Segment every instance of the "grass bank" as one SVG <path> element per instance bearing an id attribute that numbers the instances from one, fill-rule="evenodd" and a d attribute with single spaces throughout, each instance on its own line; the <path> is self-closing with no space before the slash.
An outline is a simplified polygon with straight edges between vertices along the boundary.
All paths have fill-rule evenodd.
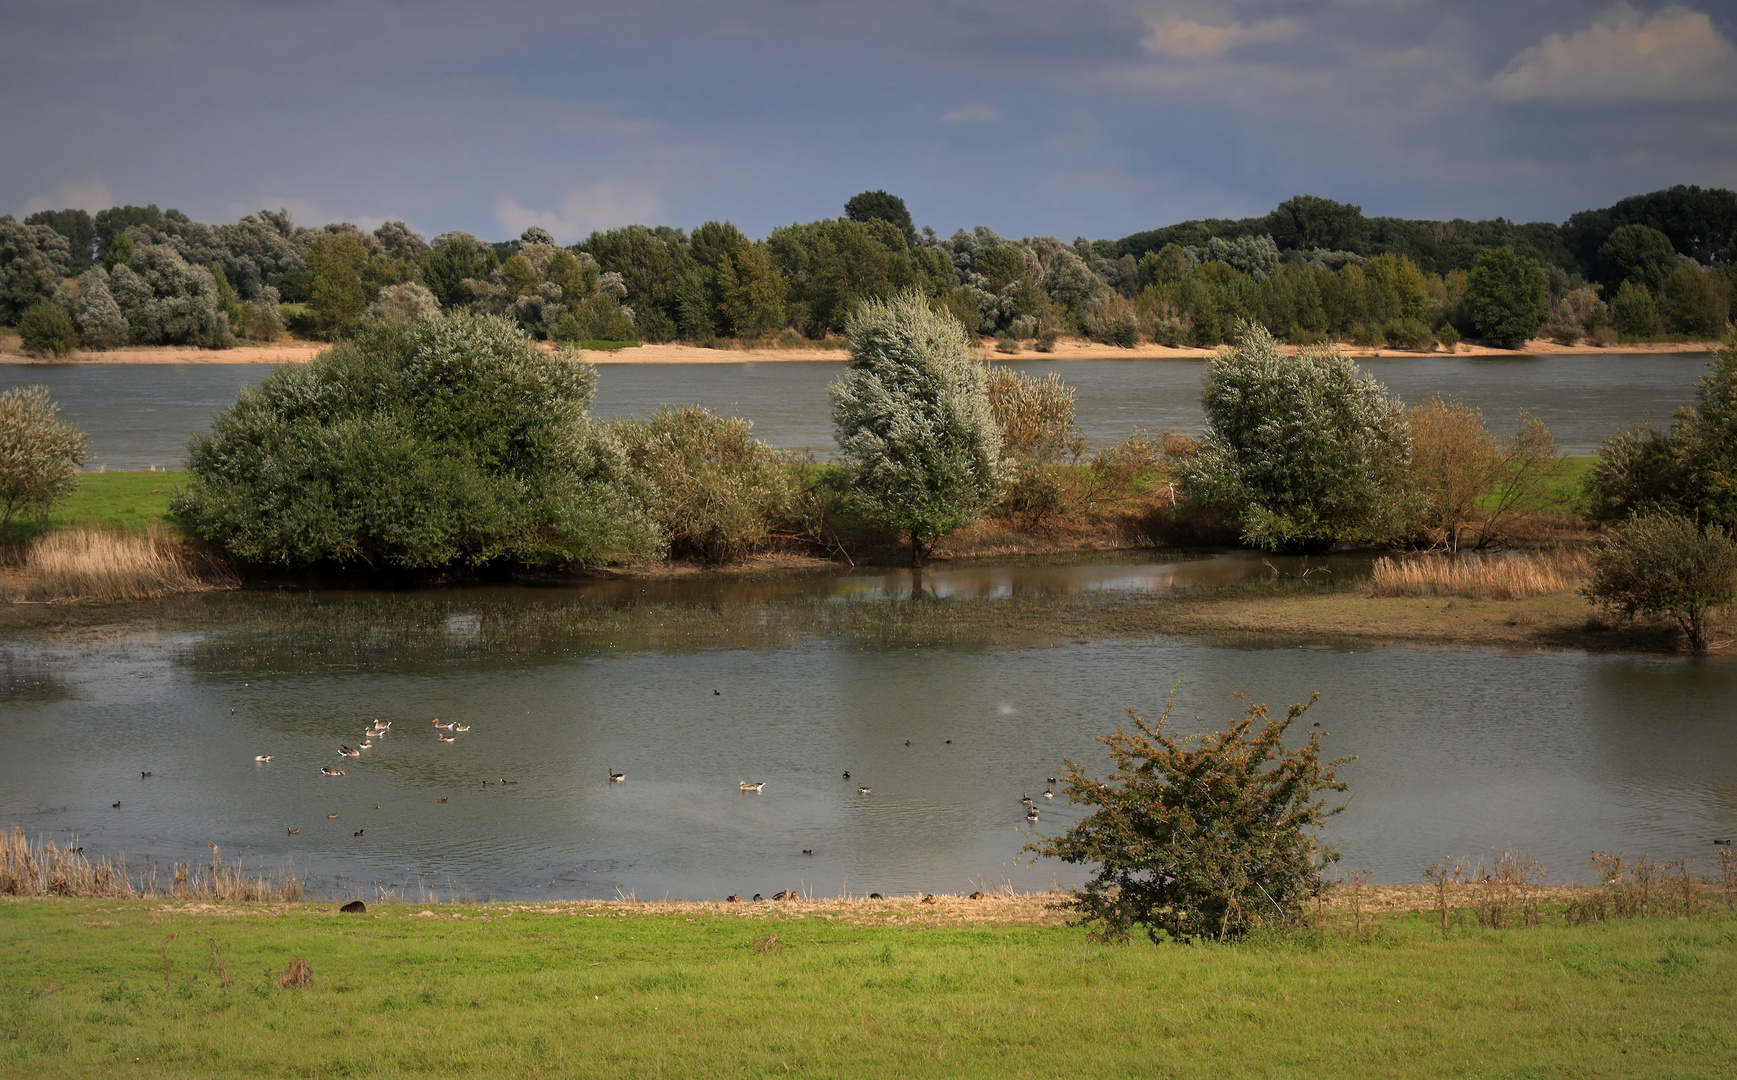
<path id="1" fill-rule="evenodd" d="M 187 471 L 82 473 L 78 489 L 41 518 L 15 519 L 0 538 L 0 543 L 23 544 L 51 530 L 80 526 L 88 526 L 109 531 L 141 533 L 166 525 L 166 518 L 174 491 L 188 482 L 190 475 Z"/>
<path id="2" fill-rule="evenodd" d="M 346 917 L 327 905 L 280 906 L 79 900 L 0 902 L 0 1070 L 11 1076 L 762 1076 L 843 1076 L 1722 1077 L 1737 1071 L 1737 920 L 1730 915 L 1501 931 L 1434 927 L 1427 915 L 1371 915 L 1360 934 L 1342 925 L 1234 946 L 1096 945 L 1079 929 L 1017 920 L 977 923 L 933 917 L 904 924 L 778 913 L 775 905 L 697 905 L 680 912 L 604 904 L 528 906 L 386 905 Z"/>

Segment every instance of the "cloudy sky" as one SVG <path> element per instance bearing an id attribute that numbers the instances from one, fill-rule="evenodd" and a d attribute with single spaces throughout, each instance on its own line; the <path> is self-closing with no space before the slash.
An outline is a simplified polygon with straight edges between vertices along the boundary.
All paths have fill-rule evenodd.
<path id="1" fill-rule="evenodd" d="M 539 223 L 567 242 L 613 224 L 733 221 L 755 236 L 786 223 L 838 215 L 851 193 L 880 187 L 904 196 L 918 222 L 946 231 L 985 223 L 1007 234 L 1113 237 L 1191 217 L 1254 215 L 1303 192 L 1359 203 L 1368 214 L 1549 220 L 1676 182 L 1737 188 L 1737 0 L 1662 5 L 1541 0 L 632 0 L 465 0 L 0 0 L 0 213 L 152 201 L 212 222 L 283 205 L 301 222 L 406 220 L 428 235 L 454 227 L 501 239 Z"/>

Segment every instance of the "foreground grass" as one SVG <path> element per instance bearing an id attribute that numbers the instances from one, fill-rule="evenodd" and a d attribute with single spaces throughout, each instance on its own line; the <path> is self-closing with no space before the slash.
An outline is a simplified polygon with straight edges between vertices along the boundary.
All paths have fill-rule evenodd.
<path id="1" fill-rule="evenodd" d="M 24 542 L 52 529 L 89 525 L 112 531 L 143 532 L 165 521 L 174 492 L 189 481 L 190 474 L 184 471 L 81 473 L 79 488 L 42 518 L 15 520 L 10 524 L 4 537 L 5 542 Z"/>
<path id="2" fill-rule="evenodd" d="M 1737 919 L 1658 921 L 1499 932 L 1458 930 L 1445 937 L 1421 916 L 1385 916 L 1365 941 L 1332 932 L 1231 948 L 1093 944 L 1080 930 L 1052 925 L 869 925 L 828 918 L 749 918 L 721 907 L 682 914 L 632 914 L 607 907 L 377 907 L 364 916 L 337 916 L 329 905 L 280 909 L 115 901 L 31 900 L 0 905 L 0 1073 L 9 1076 L 578 1076 L 877 1076 L 1716 1077 L 1737 1072 Z M 312 986 L 279 990 L 276 981 L 296 955 L 309 960 Z"/>

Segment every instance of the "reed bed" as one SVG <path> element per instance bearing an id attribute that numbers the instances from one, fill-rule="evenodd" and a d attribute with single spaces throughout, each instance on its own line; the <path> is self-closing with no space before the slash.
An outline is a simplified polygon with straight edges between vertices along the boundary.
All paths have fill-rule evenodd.
<path id="1" fill-rule="evenodd" d="M 0 587 L 0 600 L 11 603 L 46 603 L 80 601 L 107 602 L 152 599 L 171 594 L 234 587 L 239 583 L 233 572 L 217 559 L 199 553 L 157 528 L 146 534 L 125 534 L 84 527 L 53 531 L 31 542 L 16 580 Z"/>
<path id="2" fill-rule="evenodd" d="M 158 868 L 152 864 L 135 876 L 129 869 L 124 857 L 89 859 L 80 847 L 62 847 L 50 840 L 30 840 L 19 827 L 0 835 L 0 895 L 27 897 L 39 896 L 293 903 L 305 899 L 305 880 L 292 865 L 285 870 L 247 869 L 238 862 L 223 860 L 218 845 L 212 844 L 210 863 L 172 863 L 168 885 L 162 884 Z"/>
<path id="3" fill-rule="evenodd" d="M 1528 556 L 1451 558 L 1437 553 L 1400 559 L 1382 557 L 1374 563 L 1372 593 L 1375 597 L 1459 597 L 1484 600 L 1511 600 L 1566 591 L 1575 586 L 1587 572 L 1588 558 L 1583 552 L 1559 549 Z"/>

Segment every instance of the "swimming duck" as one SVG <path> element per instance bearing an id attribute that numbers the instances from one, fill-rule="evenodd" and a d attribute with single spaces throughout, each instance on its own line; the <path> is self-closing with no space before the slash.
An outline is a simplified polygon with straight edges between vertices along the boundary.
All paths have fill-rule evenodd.
<path id="1" fill-rule="evenodd" d="M 255 756 L 254 760 L 257 762 L 268 762 L 272 760 L 272 756 L 268 754 L 261 754 Z"/>
<path id="2" fill-rule="evenodd" d="M 610 769 L 608 772 L 609 781 L 613 783 L 625 782 L 625 774 Z"/>
<path id="3" fill-rule="evenodd" d="M 843 773 L 843 779 L 848 780 L 851 778 L 851 774 L 848 770 Z"/>
<path id="4" fill-rule="evenodd" d="M 335 819 L 339 817 L 339 814 L 335 813 L 331 813 L 327 815 L 329 819 Z"/>
<path id="5" fill-rule="evenodd" d="M 301 828 L 292 828 L 287 830 L 287 835 L 294 835 L 299 834 Z"/>
<path id="6" fill-rule="evenodd" d="M 346 775 L 343 770 L 335 769 L 329 766 L 322 766 L 320 770 L 323 776 L 332 777 L 338 777 Z"/>
<path id="7" fill-rule="evenodd" d="M 456 722 L 448 722 L 444 723 L 437 723 L 435 726 L 440 729 L 445 730 L 454 730 L 456 726 Z"/>
<path id="8" fill-rule="evenodd" d="M 438 804 L 439 803 L 444 803 L 448 802 L 448 797 L 441 797 L 436 800 Z"/>
<path id="9" fill-rule="evenodd" d="M 339 750 L 340 756 L 347 757 L 359 757 L 360 751 L 349 747 L 346 745 L 341 745 Z"/>
<path id="10" fill-rule="evenodd" d="M 372 744 L 371 740 L 366 739 L 359 743 L 358 749 L 363 750 L 367 750 L 372 748 Z"/>
<path id="11" fill-rule="evenodd" d="M 758 793 L 762 791 L 766 782 L 754 782 L 740 781 L 740 790 L 744 792 L 753 792 Z"/>
<path id="12" fill-rule="evenodd" d="M 1052 785 L 1060 781 L 1054 776 L 1052 776 L 1047 778 L 1046 782 Z"/>
<path id="13" fill-rule="evenodd" d="M 141 778 L 148 778 L 152 776 L 153 772 L 141 770 Z"/>
<path id="14" fill-rule="evenodd" d="M 867 795 L 872 794 L 872 790 L 860 783 L 856 786 L 860 795 Z"/>
<path id="15" fill-rule="evenodd" d="M 366 829 L 356 831 L 353 835 L 356 837 L 361 837 L 364 833 Z"/>
<path id="16" fill-rule="evenodd" d="M 470 730 L 470 726 L 466 724 L 457 724 L 451 729 L 457 732 L 467 732 Z"/>
<path id="17" fill-rule="evenodd" d="M 443 734 L 437 733 L 437 740 L 443 742 L 451 743 L 457 741 L 455 737 L 449 736 Z"/>

